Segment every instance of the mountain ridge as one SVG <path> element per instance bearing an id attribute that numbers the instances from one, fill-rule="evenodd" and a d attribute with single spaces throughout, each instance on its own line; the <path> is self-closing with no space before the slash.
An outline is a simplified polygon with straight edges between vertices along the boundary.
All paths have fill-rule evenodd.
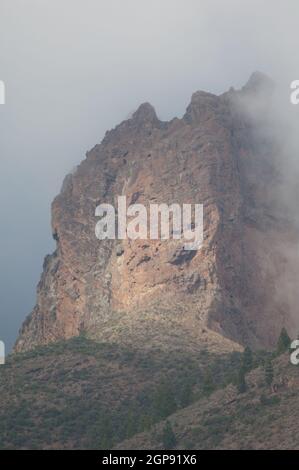
<path id="1" fill-rule="evenodd" d="M 279 222 L 282 211 L 277 206 L 275 189 L 282 179 L 272 154 L 277 151 L 271 138 L 259 135 L 260 122 L 256 123 L 246 111 L 246 100 L 257 98 L 260 108 L 268 109 L 272 93 L 263 93 L 272 88 L 272 80 L 256 72 L 241 91 L 231 90 L 218 96 L 205 92 L 195 92 L 183 118 L 164 122 L 159 120 L 153 107 L 148 103 L 142 104 L 132 117 L 107 132 L 102 142 L 89 151 L 75 172 L 65 178 L 61 192 L 52 203 L 52 232 L 57 245 L 55 252 L 45 258 L 43 275 L 38 286 L 36 307 L 24 323 L 15 346 L 17 352 L 26 351 L 40 345 L 80 335 L 84 331 L 90 338 L 123 344 L 142 344 L 146 346 L 195 348 L 202 343 L 212 348 L 220 344 L 231 349 L 240 349 L 241 345 L 250 344 L 253 348 L 273 346 L 283 325 L 290 331 L 296 327 L 292 311 L 295 300 L 295 286 L 289 289 L 290 295 L 285 295 L 279 287 L 281 282 L 280 262 L 285 266 L 283 282 L 294 286 L 293 272 L 299 264 L 292 254 L 299 238 L 297 230 L 290 221 L 287 227 Z M 204 203 L 204 245 L 189 262 L 181 256 L 181 242 L 173 239 L 163 244 L 161 240 L 137 240 L 132 243 L 127 240 L 96 240 L 95 235 L 95 207 L 102 202 L 115 204 L 116 195 L 126 195 L 128 201 L 144 203 Z M 290 255 L 283 249 L 287 243 Z"/>

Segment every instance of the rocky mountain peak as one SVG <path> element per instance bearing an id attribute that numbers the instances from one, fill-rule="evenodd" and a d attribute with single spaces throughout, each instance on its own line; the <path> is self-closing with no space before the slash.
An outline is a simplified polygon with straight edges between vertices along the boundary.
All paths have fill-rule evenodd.
<path id="1" fill-rule="evenodd" d="M 137 121 L 141 123 L 148 122 L 154 122 L 158 121 L 158 120 L 155 109 L 154 108 L 150 103 L 146 102 L 142 104 L 138 107 L 138 108 L 134 113 L 132 117 L 132 119 Z"/>
<path id="2" fill-rule="evenodd" d="M 248 81 L 242 89 L 242 91 L 249 93 L 265 93 L 267 94 L 272 93 L 275 87 L 275 83 L 272 79 L 262 72 L 256 71 L 250 77 Z"/>
<path id="3" fill-rule="evenodd" d="M 188 123 L 192 123 L 199 124 L 200 121 L 205 120 L 212 116 L 215 109 L 219 106 L 219 101 L 217 96 L 203 91 L 198 91 L 192 94 L 190 105 L 187 108 L 184 118 Z"/>
<path id="4" fill-rule="evenodd" d="M 272 144 L 267 148 L 255 140 L 254 119 L 241 125 L 234 112 L 235 100 L 230 96 L 241 93 L 232 91 L 220 96 L 200 91 L 194 94 L 183 118 L 164 123 L 158 120 L 155 110 L 149 103 L 142 104 L 130 119 L 125 121 L 108 133 L 101 144 L 95 146 L 71 176 L 52 206 L 52 224 L 58 249 L 46 258 L 34 310 L 24 323 L 15 347 L 16 351 L 25 351 L 39 345 L 83 334 L 105 342 L 166 349 L 196 350 L 204 345 L 211 350 L 231 350 L 247 343 L 254 347 L 268 347 L 274 344 L 282 327 L 298 328 L 291 311 L 297 301 L 296 271 L 299 264 L 297 250 L 299 235 L 292 223 L 282 225 L 275 201 L 275 189 L 280 178 Z M 95 208 L 100 203 L 114 203 L 119 195 L 126 195 L 128 202 L 157 203 L 202 203 L 204 207 L 204 246 L 191 256 L 183 256 L 180 240 L 98 240 L 95 236 Z M 270 79 L 259 73 L 254 73 L 244 88 L 245 92 L 268 89 Z"/>

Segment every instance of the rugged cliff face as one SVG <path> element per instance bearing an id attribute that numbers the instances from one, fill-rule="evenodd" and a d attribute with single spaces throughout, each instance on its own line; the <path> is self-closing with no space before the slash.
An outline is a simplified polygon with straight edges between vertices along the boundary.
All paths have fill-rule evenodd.
<path id="1" fill-rule="evenodd" d="M 94 147 L 74 172 L 66 177 L 61 191 L 52 204 L 52 228 L 57 247 L 54 253 L 45 259 L 43 273 L 38 288 L 36 307 L 24 323 L 15 347 L 15 351 L 24 351 L 39 345 L 83 334 L 104 341 L 145 347 L 197 349 L 204 346 L 214 349 L 230 349 L 242 344 L 250 344 L 254 347 L 273 345 L 283 325 L 291 331 L 297 326 L 291 312 L 296 302 L 296 278 L 299 262 L 296 252 L 299 236 L 288 215 L 278 203 L 277 188 L 282 182 L 277 162 L 278 150 L 270 134 L 261 134 L 260 112 L 265 110 L 271 101 L 272 82 L 259 74 L 254 74 L 241 92 L 232 90 L 220 96 L 202 92 L 195 93 L 182 119 L 161 122 L 150 104 L 142 104 L 132 117 L 107 133 L 101 144 Z M 99 241 L 95 236 L 95 207 L 102 202 L 116 204 L 117 195 L 126 195 L 128 203 L 204 203 L 204 244 L 202 250 L 186 255 L 179 240 L 127 240 Z M 256 99 L 261 106 L 249 113 L 245 111 L 246 100 Z"/>

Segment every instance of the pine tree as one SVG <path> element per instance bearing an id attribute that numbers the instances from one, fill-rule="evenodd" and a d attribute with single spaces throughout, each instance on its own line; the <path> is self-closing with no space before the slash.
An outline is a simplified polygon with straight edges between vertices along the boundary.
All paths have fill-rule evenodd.
<path id="1" fill-rule="evenodd" d="M 155 415 L 158 419 L 165 418 L 175 411 L 177 407 L 175 397 L 172 388 L 168 382 L 164 381 L 159 385 L 156 391 L 154 398 L 154 411 Z"/>
<path id="2" fill-rule="evenodd" d="M 242 358 L 242 368 L 245 374 L 251 371 L 253 367 L 253 357 L 251 349 L 248 347 L 247 346 L 244 350 Z"/>
<path id="3" fill-rule="evenodd" d="M 237 379 L 237 388 L 239 393 L 245 393 L 247 389 L 247 386 L 245 378 L 245 372 L 243 368 L 242 367 L 239 371 Z"/>
<path id="4" fill-rule="evenodd" d="M 99 427 L 100 428 L 96 427 L 92 429 L 92 433 L 94 434 L 94 438 L 98 440 L 99 437 L 99 445 L 100 449 L 108 449 L 112 447 L 113 443 L 113 436 L 114 436 L 113 432 L 111 416 L 108 414 L 104 412 L 101 416 L 99 423 L 100 423 Z"/>
<path id="5" fill-rule="evenodd" d="M 135 412 L 133 409 L 129 409 L 126 419 L 126 429 L 125 434 L 126 438 L 130 438 L 132 436 L 137 432 L 138 428 L 138 420 Z"/>
<path id="6" fill-rule="evenodd" d="M 169 450 L 173 449 L 176 445 L 176 438 L 171 426 L 171 424 L 167 421 L 163 430 L 162 437 L 163 449 L 165 450 Z"/>
<path id="7" fill-rule="evenodd" d="M 210 371 L 208 370 L 205 375 L 203 380 L 203 384 L 202 386 L 204 394 L 209 395 L 214 391 L 215 387 L 214 381 L 212 375 Z"/>
<path id="8" fill-rule="evenodd" d="M 265 369 L 265 378 L 266 384 L 270 386 L 272 384 L 274 376 L 273 366 L 271 360 L 269 360 L 266 362 Z"/>
<path id="9" fill-rule="evenodd" d="M 178 402 L 181 407 L 185 407 L 189 405 L 192 401 L 193 396 L 192 389 L 192 384 L 191 380 L 185 379 L 184 383 L 181 386 L 178 390 L 177 395 Z"/>
<path id="10" fill-rule="evenodd" d="M 277 346 L 277 354 L 281 354 L 287 351 L 290 346 L 291 342 L 291 340 L 285 328 L 282 328 L 278 341 Z"/>

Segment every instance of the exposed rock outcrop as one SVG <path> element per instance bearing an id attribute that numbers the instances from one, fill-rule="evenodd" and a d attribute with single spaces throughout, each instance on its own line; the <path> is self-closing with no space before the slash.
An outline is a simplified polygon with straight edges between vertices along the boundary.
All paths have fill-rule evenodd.
<path id="1" fill-rule="evenodd" d="M 236 343 L 249 344 L 256 347 L 273 345 L 283 324 L 290 329 L 296 326 L 292 314 L 296 296 L 296 278 L 299 262 L 294 254 L 299 238 L 286 213 L 283 217 L 274 191 L 281 182 L 274 140 L 260 134 L 252 116 L 245 112 L 243 99 L 259 95 L 267 89 L 262 107 L 267 107 L 271 98 L 270 87 L 266 78 L 256 73 L 241 91 L 232 90 L 220 96 L 196 91 L 182 119 L 161 122 L 150 104 L 142 104 L 132 117 L 107 133 L 101 144 L 94 147 L 74 173 L 66 177 L 61 191 L 52 204 L 52 231 L 57 244 L 56 252 L 46 258 L 38 290 L 36 307 L 24 323 L 15 347 L 15 351 L 23 351 L 45 343 L 78 335 L 83 332 L 92 337 L 107 341 L 163 348 L 197 348 L 203 345 L 219 350 L 237 347 Z M 126 195 L 129 203 L 204 203 L 204 246 L 198 252 L 183 252 L 180 240 L 112 240 L 99 241 L 95 236 L 95 207 L 102 202 L 116 204 L 117 195 Z"/>

